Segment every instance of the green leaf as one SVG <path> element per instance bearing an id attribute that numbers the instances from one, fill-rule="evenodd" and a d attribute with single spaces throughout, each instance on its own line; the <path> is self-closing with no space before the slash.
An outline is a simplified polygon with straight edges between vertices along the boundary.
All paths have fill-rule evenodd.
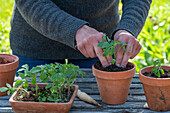
<path id="1" fill-rule="evenodd" d="M 26 75 L 25 77 L 24 73 L 18 73 L 19 75 L 22 79 L 26 79 Z"/>
<path id="2" fill-rule="evenodd" d="M 46 99 L 50 101 L 55 101 L 55 99 L 54 99 L 50 96 Z"/>
<path id="3" fill-rule="evenodd" d="M 22 68 L 20 69 L 16 72 L 20 72 L 26 69 Z"/>
<path id="4" fill-rule="evenodd" d="M 6 83 L 6 85 L 10 90 L 12 87 L 10 84 Z"/>
<path id="5" fill-rule="evenodd" d="M 78 73 L 74 71 L 71 76 L 70 79 L 76 78 L 77 74 Z"/>
<path id="6" fill-rule="evenodd" d="M 103 44 L 104 46 L 104 41 L 100 42 L 99 42 L 97 46 L 98 47 L 102 47 Z"/>
<path id="7" fill-rule="evenodd" d="M 111 56 L 115 53 L 115 49 L 113 45 L 110 50 L 109 56 Z"/>
<path id="8" fill-rule="evenodd" d="M 49 90 L 52 91 L 53 93 L 57 92 L 57 88 L 55 86 L 51 86 L 53 87 Z"/>
<path id="9" fill-rule="evenodd" d="M 112 60 L 111 64 L 114 65 L 116 61 L 117 60 L 113 59 Z"/>
<path id="10" fill-rule="evenodd" d="M 107 56 L 110 50 L 110 48 L 108 48 L 104 51 L 103 56 Z"/>
<path id="11" fill-rule="evenodd" d="M 46 101 L 47 97 L 43 97 L 42 100 L 44 103 Z"/>
<path id="12" fill-rule="evenodd" d="M 45 79 L 40 82 L 47 83 L 48 83 L 50 79 L 48 78 Z"/>
<path id="13" fill-rule="evenodd" d="M 156 69 L 154 68 L 152 68 L 152 72 L 156 71 Z"/>
<path id="14" fill-rule="evenodd" d="M 31 82 L 34 86 L 36 83 L 36 77 L 34 75 L 31 80 Z"/>
<path id="15" fill-rule="evenodd" d="M 58 75 L 58 73 L 56 73 L 52 75 L 51 79 L 52 81 L 56 80 L 56 79 Z"/>
<path id="16" fill-rule="evenodd" d="M 34 67 L 29 71 L 32 73 L 37 73 L 41 71 L 41 68 L 39 67 Z"/>
<path id="17" fill-rule="evenodd" d="M 22 64 L 22 67 L 28 70 L 29 68 L 28 64 L 24 64 L 23 66 Z"/>
<path id="18" fill-rule="evenodd" d="M 16 81 L 14 86 L 18 87 L 25 81 L 22 80 L 18 80 Z"/>
<path id="19" fill-rule="evenodd" d="M 126 54 L 127 51 L 124 45 L 123 48 Z"/>
<path id="20" fill-rule="evenodd" d="M 11 93 L 9 89 L 7 93 L 9 96 Z"/>
<path id="21" fill-rule="evenodd" d="M 110 44 L 108 42 L 104 42 L 102 46 L 100 47 L 102 48 L 106 48 L 110 47 Z"/>
<path id="22" fill-rule="evenodd" d="M 52 83 L 50 83 L 44 88 L 48 89 L 52 87 Z"/>
<path id="23" fill-rule="evenodd" d="M 110 42 L 111 42 L 111 40 L 107 35 L 107 41 Z"/>
<path id="24" fill-rule="evenodd" d="M 1 87 L 0 90 L 0 92 L 4 92 L 8 90 L 8 88 L 6 87 Z"/>
<path id="25" fill-rule="evenodd" d="M 47 76 L 45 72 L 41 72 L 40 75 L 40 79 L 43 80 L 47 78 Z"/>
<path id="26" fill-rule="evenodd" d="M 158 70 L 157 76 L 160 78 L 161 76 Z"/>
<path id="27" fill-rule="evenodd" d="M 23 83 L 23 85 L 24 89 L 28 88 L 28 81 L 27 81 Z"/>
<path id="28" fill-rule="evenodd" d="M 68 68 L 70 69 L 67 69 L 65 74 L 68 75 L 70 75 L 74 70 L 72 68 Z"/>
<path id="29" fill-rule="evenodd" d="M 161 73 L 164 74 L 165 74 L 163 69 L 160 69 Z"/>
<path id="30" fill-rule="evenodd" d="M 108 41 L 106 39 L 106 34 L 104 32 L 103 39 L 104 41 Z"/>

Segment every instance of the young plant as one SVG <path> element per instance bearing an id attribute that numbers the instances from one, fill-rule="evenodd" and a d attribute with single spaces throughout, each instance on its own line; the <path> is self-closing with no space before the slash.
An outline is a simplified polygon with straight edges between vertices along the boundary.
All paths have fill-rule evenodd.
<path id="1" fill-rule="evenodd" d="M 162 73 L 163 74 L 164 74 L 164 70 L 161 68 L 161 64 L 163 61 L 163 59 L 158 59 L 154 61 L 154 67 L 152 68 L 152 72 L 158 77 L 160 78 Z"/>
<path id="2" fill-rule="evenodd" d="M 12 88 L 8 83 L 7 86 L 8 87 L 4 87 L 0 88 L 0 92 L 4 92 L 8 90 L 8 95 L 14 92 L 15 90 L 20 89 L 20 94 L 24 95 L 25 93 L 25 92 L 29 94 L 35 92 L 35 94 L 33 94 L 33 96 L 38 97 L 38 101 L 40 102 L 44 102 L 48 101 L 57 103 L 60 102 L 66 102 L 69 100 L 70 96 L 70 91 L 71 87 L 73 90 L 73 83 L 74 83 L 78 80 L 76 79 L 78 74 L 81 75 L 81 80 L 83 80 L 83 74 L 85 74 L 84 72 L 79 69 L 79 67 L 72 64 L 68 64 L 66 61 L 66 64 L 58 64 L 60 63 L 51 64 L 39 65 L 35 67 L 33 67 L 30 71 L 27 64 L 22 66 L 24 68 L 21 68 L 18 72 L 24 71 L 22 72 L 24 73 L 19 73 L 19 76 L 23 79 L 21 80 L 16 81 L 15 85 L 16 86 Z M 42 92 L 39 90 L 38 83 L 41 83 L 39 82 L 44 82 L 49 84 L 45 87 L 46 90 Z M 28 85 L 29 87 L 28 80 L 31 79 L 31 83 L 36 86 L 34 87 L 30 87 L 31 91 L 28 91 Z M 21 85 L 22 84 L 23 84 L 21 88 L 15 88 Z M 40 77 L 38 78 L 37 76 L 39 75 Z M 67 90 L 67 94 L 65 93 Z M 18 98 L 22 98 L 24 97 L 20 97 Z"/>
<path id="3" fill-rule="evenodd" d="M 103 55 L 103 56 L 107 56 L 109 53 L 109 57 L 110 56 L 114 55 L 114 57 L 111 63 L 113 66 L 115 64 L 116 58 L 117 53 L 120 51 L 121 48 L 123 48 L 125 52 L 127 51 L 125 46 L 129 46 L 130 47 L 129 45 L 124 42 L 118 41 L 114 41 L 108 38 L 109 37 L 105 35 L 107 34 L 104 34 L 103 39 L 103 41 L 99 43 L 98 44 L 97 46 L 102 48 L 104 52 Z M 118 44 L 122 45 L 119 47 L 117 52 L 115 50 L 115 48 L 117 44 Z"/>

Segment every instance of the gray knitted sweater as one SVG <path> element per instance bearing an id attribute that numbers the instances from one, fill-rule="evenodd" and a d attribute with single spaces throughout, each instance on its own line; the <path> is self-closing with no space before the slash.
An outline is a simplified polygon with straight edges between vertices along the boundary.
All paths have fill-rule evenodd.
<path id="1" fill-rule="evenodd" d="M 151 0 L 122 0 L 123 6 L 123 13 L 121 19 L 119 18 L 118 9 L 119 0 L 15 0 L 15 6 L 13 16 L 11 21 L 10 42 L 11 47 L 14 52 L 22 56 L 37 59 L 48 59 L 55 60 L 68 58 L 69 59 L 86 59 L 79 51 L 75 49 L 75 36 L 76 32 L 82 25 L 87 24 L 101 32 L 103 32 L 107 34 L 111 37 L 114 32 L 119 29 L 123 29 L 128 31 L 132 33 L 136 38 L 141 30 L 144 24 L 151 4 Z"/>

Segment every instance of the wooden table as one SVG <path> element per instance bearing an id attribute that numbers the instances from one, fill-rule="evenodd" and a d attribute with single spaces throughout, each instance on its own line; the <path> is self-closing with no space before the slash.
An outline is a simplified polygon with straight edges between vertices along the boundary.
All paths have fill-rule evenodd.
<path id="1" fill-rule="evenodd" d="M 124 104 L 118 105 L 109 105 L 102 103 L 101 97 L 100 96 L 95 78 L 92 74 L 92 70 L 90 69 L 81 69 L 87 73 L 84 76 L 83 82 L 80 82 L 80 77 L 78 78 L 79 80 L 78 84 L 80 90 L 87 93 L 99 103 L 103 106 L 102 107 L 98 107 L 84 102 L 79 100 L 80 99 L 76 98 L 71 109 L 70 113 L 92 113 L 90 112 L 97 113 L 106 113 L 110 112 L 123 113 L 139 113 L 137 112 L 144 113 L 160 113 L 160 112 L 150 111 L 147 105 L 146 100 L 144 93 L 143 87 L 139 79 L 139 78 L 138 74 L 134 75 L 127 99 L 127 100 Z M 14 112 L 8 100 L 11 97 L 9 96 L 4 96 L 0 97 L 0 113 L 14 113 Z M 170 111 L 168 112 L 161 112 L 163 113 L 170 113 Z M 14 78 L 17 79 L 19 78 Z"/>

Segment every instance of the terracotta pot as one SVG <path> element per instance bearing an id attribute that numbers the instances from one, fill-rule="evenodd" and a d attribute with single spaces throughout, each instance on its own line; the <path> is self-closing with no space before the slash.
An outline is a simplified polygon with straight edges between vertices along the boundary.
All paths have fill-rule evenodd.
<path id="1" fill-rule="evenodd" d="M 73 94 L 69 102 L 67 103 L 56 103 L 34 102 L 28 102 L 20 101 L 16 101 L 13 99 L 17 93 L 18 90 L 14 92 L 14 93 L 9 100 L 10 103 L 13 109 L 16 113 L 68 113 L 71 108 L 72 105 L 77 93 L 78 89 L 78 85 L 74 85 L 75 89 Z M 44 87 L 48 84 L 46 83 L 39 83 L 38 86 L 40 87 L 44 86 Z"/>
<path id="2" fill-rule="evenodd" d="M 129 62 L 128 64 L 134 66 L 134 68 L 130 70 L 119 72 L 113 72 L 101 71 L 95 68 L 94 65 L 92 66 L 93 72 L 93 74 L 96 78 L 100 94 L 101 97 L 103 102 L 107 104 L 111 104 L 114 105 L 118 104 L 122 104 L 126 101 L 130 87 L 131 82 L 133 77 L 135 74 L 136 68 L 134 64 Z"/>
<path id="3" fill-rule="evenodd" d="M 148 106 L 151 110 L 158 111 L 169 111 L 170 109 L 170 78 L 156 78 L 148 77 L 142 74 L 143 73 L 147 72 L 151 72 L 153 67 L 154 66 L 150 66 L 148 67 L 142 68 L 139 73 L 140 80 L 143 84 L 144 89 L 146 98 L 147 100 Z M 170 66 L 162 66 L 163 70 L 164 69 L 170 70 Z"/>
<path id="4" fill-rule="evenodd" d="M 8 62 L 10 62 L 12 63 L 0 64 L 0 87 L 6 87 L 6 83 L 9 83 L 12 87 L 13 85 L 13 83 L 17 67 L 19 66 L 19 58 L 17 56 L 8 54 L 0 54 L 0 58 L 4 58 L 2 59 L 6 62 L 10 61 Z M 4 96 L 7 95 L 7 92 L 0 92 L 0 96 Z"/>

